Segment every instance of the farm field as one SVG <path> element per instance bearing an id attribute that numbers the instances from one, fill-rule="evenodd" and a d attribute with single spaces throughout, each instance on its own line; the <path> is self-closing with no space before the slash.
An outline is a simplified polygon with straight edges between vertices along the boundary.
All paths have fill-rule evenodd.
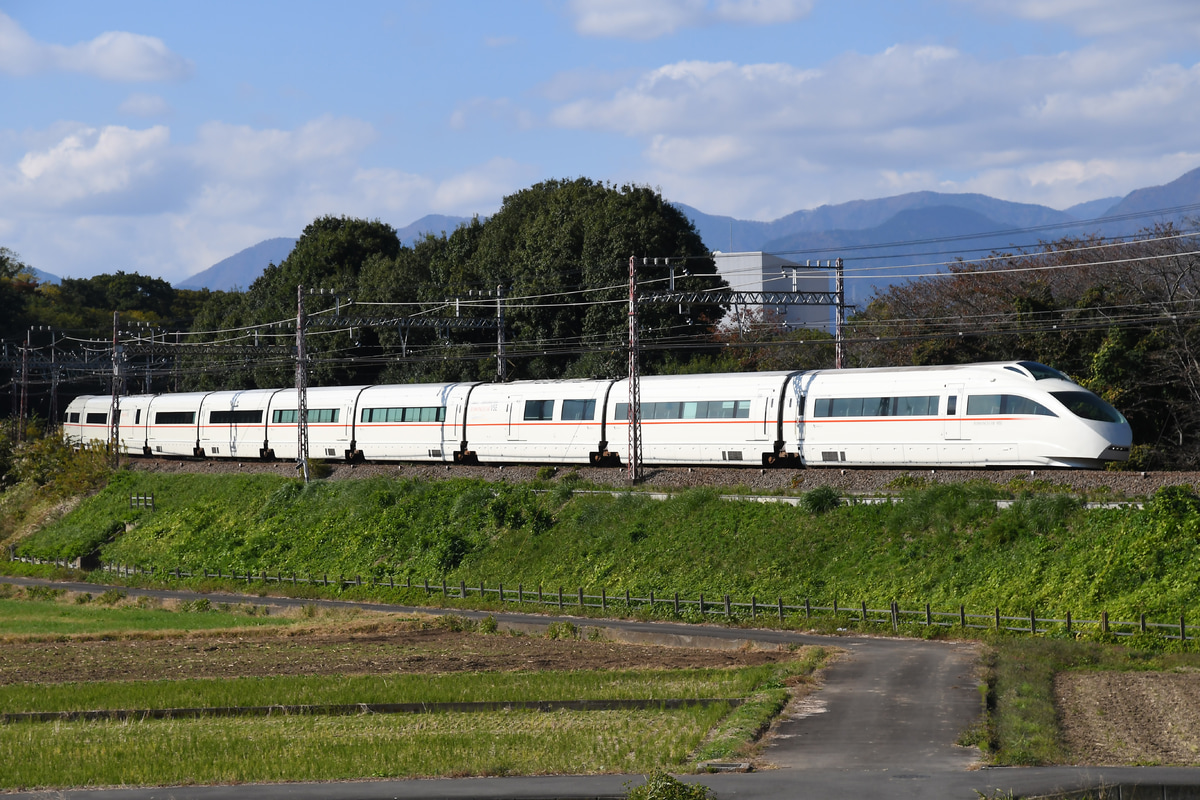
<path id="1" fill-rule="evenodd" d="M 677 709 L 653 703 L 633 709 L 533 711 L 517 708 L 472 712 L 441 711 L 422 714 L 355 714 L 297 713 L 244 717 L 231 712 L 197 718 L 10 721 L 0 726 L 0 741 L 7 752 L 23 754 L 0 765 L 0 786 L 8 788 L 346 779 L 372 777 L 620 772 L 680 769 L 708 751 L 716 758 L 747 745 L 745 714 L 765 716 L 746 729 L 756 730 L 787 701 L 785 685 L 804 686 L 825 655 L 814 650 L 716 651 L 637 646 L 575 639 L 568 628 L 556 629 L 552 638 L 473 630 L 464 619 L 305 610 L 263 626 L 248 606 L 200 611 L 121 600 L 102 610 L 62 594 L 4 600 L 4 617 L 27 616 L 25 632 L 0 634 L 0 713 L 339 704 L 684 699 L 695 701 Z M 80 608 L 133 620 L 124 632 L 102 622 L 74 633 L 33 633 L 37 623 Z M 146 625 L 144 615 L 169 617 L 175 624 Z M 192 626 L 195 617 L 203 615 L 226 625 Z M 748 700 L 735 710 L 725 699 Z"/>

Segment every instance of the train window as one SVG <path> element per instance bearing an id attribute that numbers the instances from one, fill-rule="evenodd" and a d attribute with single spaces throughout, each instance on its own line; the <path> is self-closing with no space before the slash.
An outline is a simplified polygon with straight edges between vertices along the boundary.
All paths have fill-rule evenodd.
<path id="1" fill-rule="evenodd" d="M 721 401 L 646 402 L 641 404 L 641 415 L 643 419 L 680 419 L 689 420 L 749 418 L 751 401 L 747 400 L 725 400 Z M 628 403 L 617 403 L 615 409 L 614 419 L 628 419 Z"/>
<path id="2" fill-rule="evenodd" d="M 401 422 L 441 422 L 445 420 L 446 407 L 401 407 L 399 408 L 364 408 L 361 413 L 360 420 L 366 423 Z M 336 412 L 330 421 L 338 422 Z"/>
<path id="3" fill-rule="evenodd" d="M 1014 414 L 1056 416 L 1052 411 L 1035 401 L 1017 395 L 1003 394 L 992 394 L 988 395 L 973 395 L 968 397 L 966 414 L 975 416 L 1001 414 Z"/>
<path id="4" fill-rule="evenodd" d="M 596 400 L 568 400 L 563 400 L 562 413 L 562 420 L 594 420 Z"/>
<path id="5" fill-rule="evenodd" d="M 231 425 L 248 424 L 258 424 L 262 422 L 262 410 L 224 410 L 210 412 L 210 424 L 227 424 Z"/>
<path id="6" fill-rule="evenodd" d="M 947 408 L 947 416 L 955 416 L 957 413 L 957 396 L 952 395 L 948 397 Z"/>
<path id="7" fill-rule="evenodd" d="M 340 415 L 340 409 L 307 409 L 307 418 L 309 423 L 338 423 Z M 275 409 L 272 415 L 272 423 L 295 424 L 298 418 L 298 409 Z"/>
<path id="8" fill-rule="evenodd" d="M 78 423 L 81 415 L 77 412 L 72 412 L 68 414 L 68 422 L 73 423 Z"/>
<path id="9" fill-rule="evenodd" d="M 856 398 L 819 398 L 814 401 L 814 417 L 877 417 L 900 416 L 936 416 L 938 412 L 939 396 L 925 396 L 874 397 Z"/>
<path id="10" fill-rule="evenodd" d="M 1029 371 L 1035 380 L 1052 379 L 1057 379 L 1072 382 L 1066 375 L 1059 371 L 1037 362 L 1027 361 L 1020 361 L 1019 365 Z"/>
<path id="11" fill-rule="evenodd" d="M 524 410 L 524 420 L 529 421 L 538 421 L 553 420 L 554 400 L 526 400 Z"/>
<path id="12" fill-rule="evenodd" d="M 1125 419 L 1119 411 L 1097 396 L 1090 392 L 1084 391 L 1071 391 L 1067 392 L 1056 392 L 1050 393 L 1072 413 L 1082 418 L 1100 422 L 1117 423 L 1126 423 Z"/>
<path id="13" fill-rule="evenodd" d="M 135 415 L 135 420 L 134 425 L 140 424 L 140 415 L 141 411 L 140 408 L 136 410 Z"/>
<path id="14" fill-rule="evenodd" d="M 93 413 L 86 413 L 86 424 L 106 424 L 108 420 L 108 416 L 107 413 Z"/>
<path id="15" fill-rule="evenodd" d="M 195 412 L 191 411 L 179 411 L 177 412 L 157 412 L 154 419 L 155 425 L 168 425 L 195 424 Z"/>

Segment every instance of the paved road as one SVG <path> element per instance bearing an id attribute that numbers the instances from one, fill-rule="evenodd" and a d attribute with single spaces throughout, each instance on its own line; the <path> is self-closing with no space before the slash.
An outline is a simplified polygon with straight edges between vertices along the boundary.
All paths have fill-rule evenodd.
<path id="1" fill-rule="evenodd" d="M 981 710 L 974 668 L 975 649 L 971 644 L 868 637 L 821 637 L 789 632 L 567 617 L 579 626 L 602 626 L 613 639 L 736 648 L 746 642 L 817 644 L 845 649 L 847 655 L 826 670 L 823 687 L 780 723 L 763 755 L 778 768 L 742 775 L 729 774 L 688 777 L 709 785 L 720 799 L 812 798 L 826 800 L 870 798 L 970 798 L 1048 792 L 1117 784 L 1200 786 L 1200 770 L 1156 768 L 1098 768 L 972 769 L 978 753 L 954 744 L 960 732 L 975 722 Z M 318 800 L 356 800 L 480 798 L 517 799 L 624 797 L 629 785 L 640 782 L 640 776 L 551 776 L 527 778 L 496 778 L 103 790 L 15 794 L 11 797 L 58 797 L 82 800 Z M 285 607 L 314 603 L 332 607 L 361 607 L 366 604 L 337 601 L 208 594 L 213 602 L 244 602 Z M 493 617 L 504 627 L 537 630 L 562 617 L 453 610 L 464 617 Z M 199 595 L 186 591 L 127 589 L 129 594 L 192 600 Z M 372 603 L 371 608 L 390 611 L 439 613 L 434 609 Z M 60 588 L 98 593 L 110 587 L 79 583 L 55 583 Z M 26 585 L 49 582 L 0 576 L 0 581 Z"/>

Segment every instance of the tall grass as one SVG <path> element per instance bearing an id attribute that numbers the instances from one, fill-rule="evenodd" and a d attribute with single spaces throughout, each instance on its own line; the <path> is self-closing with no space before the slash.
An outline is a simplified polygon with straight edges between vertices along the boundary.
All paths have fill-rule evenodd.
<path id="1" fill-rule="evenodd" d="M 0 712 L 241 707 L 283 705 L 486 702 L 645 699 L 699 699 L 743 697 L 757 689 L 778 670 L 774 665 L 727 670 L 723 669 L 490 673 L 408 674 L 353 676 L 299 676 L 148 681 L 114 681 L 56 684 L 17 684 L 0 687 Z M 812 669 L 812 663 L 802 662 L 805 672 Z"/>
<path id="2" fill-rule="evenodd" d="M 0 786 L 9 789 L 282 781 L 315 781 L 376 778 L 562 773 L 643 773 L 659 768 L 669 769 L 685 762 L 707 732 L 729 709 L 718 704 L 666 712 L 513 712 L 478 714 L 380 715 L 217 720 L 41 723 L 23 723 L 0 726 L 0 750 L 21 757 L 0 759 Z"/>

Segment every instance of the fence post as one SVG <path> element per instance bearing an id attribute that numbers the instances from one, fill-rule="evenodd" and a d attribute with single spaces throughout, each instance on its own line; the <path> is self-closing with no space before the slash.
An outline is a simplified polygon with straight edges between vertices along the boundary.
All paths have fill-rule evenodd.
<path id="1" fill-rule="evenodd" d="M 1140 632 L 1145 633 L 1147 629 L 1146 626 L 1146 615 L 1143 611 L 1140 615 Z"/>
<path id="2" fill-rule="evenodd" d="M 679 597 L 678 592 L 674 592 L 674 612 L 675 616 L 679 616 Z"/>
<path id="3" fill-rule="evenodd" d="M 867 605 L 864 599 L 861 603 L 861 620 L 864 625 L 867 623 Z"/>
<path id="4" fill-rule="evenodd" d="M 465 600 L 467 595 L 466 591 L 465 580 L 460 580 L 460 598 Z"/>
<path id="5" fill-rule="evenodd" d="M 893 600 L 891 604 L 891 611 L 893 631 L 898 632 L 898 618 L 899 614 L 898 603 Z"/>
<path id="6" fill-rule="evenodd" d="M 563 591 L 561 585 L 558 589 L 558 607 L 561 612 L 563 608 Z"/>
<path id="7" fill-rule="evenodd" d="M 523 584 L 519 582 L 518 587 L 518 601 L 517 599 L 518 604 L 523 603 Z"/>
<path id="8" fill-rule="evenodd" d="M 1072 615 L 1070 611 L 1066 611 L 1066 631 L 1069 635 L 1071 633 L 1072 625 Z"/>
<path id="9" fill-rule="evenodd" d="M 1000 610 L 997 606 L 995 609 L 995 628 L 998 632 L 1001 627 Z"/>
<path id="10" fill-rule="evenodd" d="M 806 620 L 811 619 L 811 611 L 810 598 L 806 597 L 805 600 L 805 610 Z"/>
<path id="11" fill-rule="evenodd" d="M 649 593 L 649 600 L 650 610 L 652 614 L 653 612 L 655 603 L 655 599 L 653 589 Z"/>
<path id="12" fill-rule="evenodd" d="M 966 627 L 966 623 L 965 606 L 962 604 L 960 604 L 960 627 L 964 628 Z M 998 608 L 997 610 L 997 620 L 998 618 Z"/>
<path id="13" fill-rule="evenodd" d="M 1182 613 L 1180 619 L 1180 636 L 1181 642 L 1186 642 L 1187 638 L 1186 630 L 1185 617 Z"/>
<path id="14" fill-rule="evenodd" d="M 606 588 L 602 587 L 601 592 L 601 602 L 602 610 L 607 610 L 607 601 Z M 540 599 L 540 586 L 539 588 L 539 601 Z"/>
<path id="15" fill-rule="evenodd" d="M 498 587 L 499 595 L 499 600 L 502 605 L 505 602 L 504 597 L 504 590 L 503 585 L 501 582 Z"/>
<path id="16" fill-rule="evenodd" d="M 428 579 L 424 579 L 424 590 L 427 597 L 429 596 L 430 592 L 429 588 Z"/>
<path id="17" fill-rule="evenodd" d="M 778 611 L 780 622 L 784 622 L 784 606 L 783 601 L 781 595 L 778 598 Z"/>
<path id="18" fill-rule="evenodd" d="M 543 605 L 543 589 L 541 584 L 539 583 L 537 593 L 538 591 L 538 603 Z"/>
<path id="19" fill-rule="evenodd" d="M 631 601 L 630 592 L 628 588 L 625 592 L 625 601 L 627 609 L 631 607 Z"/>
<path id="20" fill-rule="evenodd" d="M 578 587 L 578 601 L 579 607 L 582 613 L 584 607 L 584 593 L 582 587 Z"/>
<path id="21" fill-rule="evenodd" d="M 833 613 L 836 617 L 839 613 L 838 604 L 836 594 L 833 600 Z"/>
<path id="22" fill-rule="evenodd" d="M 705 608 L 704 597 L 703 593 L 699 593 L 699 606 L 701 618 L 703 618 L 705 612 Z"/>
<path id="23" fill-rule="evenodd" d="M 752 619 L 756 619 L 757 612 L 757 608 L 756 597 L 752 593 L 751 601 L 752 615 Z"/>
<path id="24" fill-rule="evenodd" d="M 926 621 L 926 626 L 932 626 L 932 621 L 931 608 L 929 603 L 925 603 Z"/>
<path id="25" fill-rule="evenodd" d="M 725 615 L 727 619 L 731 616 L 731 606 L 730 597 L 727 593 L 724 597 L 724 603 Z"/>
<path id="26" fill-rule="evenodd" d="M 1109 632 L 1109 627 L 1108 612 L 1103 610 L 1101 615 L 1102 619 L 1102 632 L 1106 634 Z"/>
<path id="27" fill-rule="evenodd" d="M 1036 622 L 1035 611 L 1031 608 L 1030 615 L 1030 623 L 1031 627 L 1030 630 L 1031 634 L 1036 634 Z"/>

